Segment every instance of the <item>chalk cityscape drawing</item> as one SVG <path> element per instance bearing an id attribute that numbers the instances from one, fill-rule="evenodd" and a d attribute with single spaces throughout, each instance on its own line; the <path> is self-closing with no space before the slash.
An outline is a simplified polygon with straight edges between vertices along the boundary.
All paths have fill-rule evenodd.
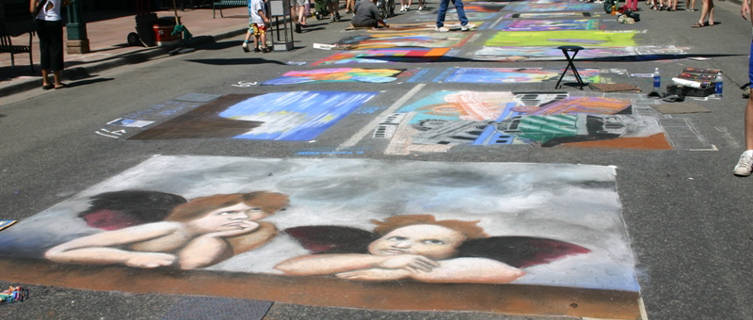
<path id="1" fill-rule="evenodd" d="M 309 83 L 348 82 L 385 83 L 396 81 L 406 69 L 376 69 L 354 68 L 329 68 L 327 69 L 303 70 L 289 71 L 283 74 L 281 77 L 269 80 L 263 82 L 262 85 L 285 85 Z"/>
<path id="2" fill-rule="evenodd" d="M 621 219 L 620 203 L 616 193 L 614 167 L 553 164 L 461 163 L 394 161 L 351 159 L 264 159 L 200 156 L 156 156 L 0 233 L 0 256 L 44 259 L 71 265 L 123 265 L 134 268 L 173 268 L 300 276 L 326 275 L 356 281 L 388 281 L 407 279 L 435 283 L 523 284 L 638 291 L 632 255 Z M 348 262 L 335 267 L 325 261 L 347 253 Z M 409 247 L 396 246 L 395 241 L 408 241 L 432 239 Z M 406 272 L 413 263 L 424 264 L 420 273 Z M 203 251 L 196 251 L 195 241 L 202 242 Z"/>
<path id="3" fill-rule="evenodd" d="M 555 96 L 549 101 L 536 97 L 535 93 L 456 91 L 437 91 L 418 101 L 400 108 L 396 113 L 401 115 L 399 124 L 392 129 L 386 129 L 383 125 L 374 129 L 392 133 L 383 137 L 391 140 L 385 154 L 407 154 L 411 152 L 445 152 L 456 145 L 496 145 L 531 144 L 547 147 L 562 145 L 621 148 L 671 149 L 658 120 L 651 117 L 633 114 L 629 100 L 594 97 L 573 97 Z"/>

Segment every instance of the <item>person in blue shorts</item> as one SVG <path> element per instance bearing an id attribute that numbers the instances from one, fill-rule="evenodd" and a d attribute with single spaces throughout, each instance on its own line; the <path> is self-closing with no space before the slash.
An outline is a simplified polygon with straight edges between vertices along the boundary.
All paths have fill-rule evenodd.
<path id="1" fill-rule="evenodd" d="M 737 164 L 734 168 L 734 174 L 738 176 L 748 176 L 751 174 L 753 167 L 753 86 L 751 86 L 745 113 L 745 134 L 746 150 L 741 155 Z M 753 24 L 753 19 L 751 19 L 750 0 L 742 0 L 741 14 L 743 19 L 748 20 Z M 753 57 L 749 56 L 749 81 L 753 83 Z M 753 42 L 751 42 L 751 47 L 750 52 L 753 53 Z"/>

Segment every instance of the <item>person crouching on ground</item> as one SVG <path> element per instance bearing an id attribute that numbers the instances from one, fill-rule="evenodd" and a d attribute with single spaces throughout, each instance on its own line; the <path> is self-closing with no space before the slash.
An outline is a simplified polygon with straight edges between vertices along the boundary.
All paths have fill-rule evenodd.
<path id="1" fill-rule="evenodd" d="M 254 52 L 269 52 L 272 50 L 266 46 L 266 32 L 269 21 L 265 13 L 264 0 L 249 0 L 248 5 L 250 19 L 249 28 L 246 34 L 242 47 L 244 52 L 249 52 L 248 43 L 252 35 L 254 36 Z"/>
<path id="2" fill-rule="evenodd" d="M 350 23 L 355 27 L 371 27 L 375 28 L 382 24 L 385 28 L 389 28 L 389 25 L 385 23 L 380 15 L 376 5 L 376 0 L 361 0 L 356 3 L 355 8 L 355 14 Z"/>

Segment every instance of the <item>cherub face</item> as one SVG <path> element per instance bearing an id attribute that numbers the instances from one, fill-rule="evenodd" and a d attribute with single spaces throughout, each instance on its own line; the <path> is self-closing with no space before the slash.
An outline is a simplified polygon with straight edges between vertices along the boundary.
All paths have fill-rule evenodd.
<path id="1" fill-rule="evenodd" d="M 192 221 L 192 224 L 200 227 L 206 230 L 217 231 L 237 229 L 242 221 L 251 220 L 259 220 L 269 215 L 262 211 L 260 207 L 254 207 L 244 203 L 239 203 L 234 205 L 216 209 L 211 211 L 201 218 Z"/>
<path id="2" fill-rule="evenodd" d="M 368 249 L 371 254 L 381 256 L 407 254 L 421 255 L 432 259 L 439 260 L 448 258 L 452 256 L 456 253 L 456 248 L 466 239 L 463 234 L 452 229 L 437 225 L 425 224 L 419 224 L 402 227 L 394 230 L 374 241 L 369 245 Z"/>

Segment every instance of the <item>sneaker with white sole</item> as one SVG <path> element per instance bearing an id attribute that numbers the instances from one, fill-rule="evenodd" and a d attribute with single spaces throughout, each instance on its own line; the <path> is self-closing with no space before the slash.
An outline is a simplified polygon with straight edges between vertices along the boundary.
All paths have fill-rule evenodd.
<path id="1" fill-rule="evenodd" d="M 420 11 L 424 10 L 423 9 L 423 6 L 419 6 L 417 10 Z"/>
<path id="2" fill-rule="evenodd" d="M 440 32 L 448 32 L 449 30 L 450 29 L 444 26 L 441 27 L 435 26 L 435 31 Z"/>
<path id="3" fill-rule="evenodd" d="M 471 29 L 475 28 L 475 24 L 471 23 L 469 23 L 465 25 L 461 25 L 461 31 L 469 31 Z"/>
<path id="4" fill-rule="evenodd" d="M 753 150 L 747 150 L 742 153 L 740 157 L 738 162 L 734 168 L 734 174 L 738 176 L 749 176 L 753 170 Z"/>

